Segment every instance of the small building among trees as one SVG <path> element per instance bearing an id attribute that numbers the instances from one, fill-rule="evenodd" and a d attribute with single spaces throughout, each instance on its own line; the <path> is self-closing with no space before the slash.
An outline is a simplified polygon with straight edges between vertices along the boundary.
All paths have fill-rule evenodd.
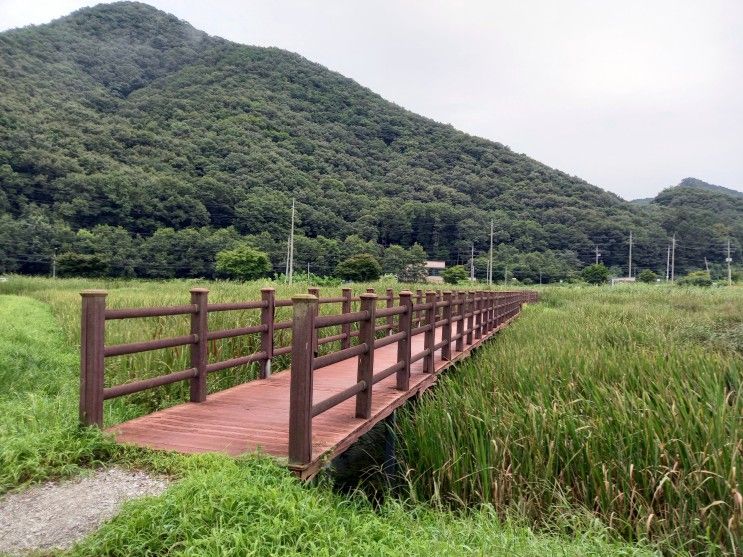
<path id="1" fill-rule="evenodd" d="M 427 275 L 426 280 L 430 283 L 444 283 L 442 274 L 446 267 L 445 261 L 429 260 L 425 264 Z"/>

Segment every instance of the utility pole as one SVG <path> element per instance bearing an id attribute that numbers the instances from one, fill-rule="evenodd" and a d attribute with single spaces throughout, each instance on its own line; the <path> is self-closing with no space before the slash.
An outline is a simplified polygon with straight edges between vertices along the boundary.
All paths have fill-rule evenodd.
<path id="1" fill-rule="evenodd" d="M 472 243 L 471 246 L 470 270 L 470 281 L 474 281 L 475 279 L 474 255 L 474 243 Z"/>
<path id="2" fill-rule="evenodd" d="M 671 261 L 671 282 L 675 282 L 675 255 L 676 239 L 676 235 L 675 231 L 672 238 Z"/>
<path id="3" fill-rule="evenodd" d="M 289 238 L 288 257 L 288 263 L 287 276 L 288 284 L 292 284 L 293 279 L 294 257 L 294 238 L 295 216 L 295 201 L 293 198 L 292 202 L 291 227 Z"/>
<path id="4" fill-rule="evenodd" d="M 491 218 L 490 227 L 490 234 L 489 255 L 488 276 L 487 280 L 490 287 L 492 285 L 493 267 L 493 231 L 494 223 Z"/>
<path id="5" fill-rule="evenodd" d="M 709 275 L 710 273 L 708 260 L 707 259 L 705 255 L 704 260 L 705 266 L 707 274 Z"/>
<path id="6" fill-rule="evenodd" d="M 56 249 L 53 250 L 52 259 L 52 278 L 56 278 Z"/>
<path id="7" fill-rule="evenodd" d="M 599 262 L 599 258 L 601 257 L 601 253 L 599 251 L 598 245 L 595 245 L 595 263 L 598 264 Z"/>
<path id="8" fill-rule="evenodd" d="M 668 282 L 668 280 L 671 275 L 671 244 L 668 244 L 668 246 L 666 246 L 666 282 Z"/>
<path id="9" fill-rule="evenodd" d="M 726 260 L 727 266 L 728 281 L 728 285 L 731 286 L 732 284 L 732 278 L 731 265 L 732 261 L 731 252 L 731 247 L 730 238 L 728 238 L 727 245 L 727 256 Z"/>
<path id="10" fill-rule="evenodd" d="M 504 264 L 504 285 L 507 285 L 507 264 Z"/>
<path id="11" fill-rule="evenodd" d="M 540 268 L 539 271 L 539 284 L 542 285 L 542 272 Z"/>
<path id="12" fill-rule="evenodd" d="M 632 277 L 632 231 L 630 231 L 629 242 L 629 252 L 628 271 L 628 277 Z"/>

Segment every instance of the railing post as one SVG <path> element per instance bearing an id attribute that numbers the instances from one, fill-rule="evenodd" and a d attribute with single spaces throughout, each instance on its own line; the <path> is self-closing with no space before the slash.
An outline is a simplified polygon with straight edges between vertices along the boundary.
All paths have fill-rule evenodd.
<path id="1" fill-rule="evenodd" d="M 423 363 L 423 373 L 434 373 L 434 347 L 435 343 L 436 297 L 436 293 L 432 291 L 426 292 L 426 303 L 430 306 L 426 311 L 426 325 L 430 325 L 430 329 L 424 332 L 424 348 L 430 351 L 424 358 Z"/>
<path id="2" fill-rule="evenodd" d="M 389 287 L 386 291 L 386 308 L 393 308 L 394 296 L 394 290 Z M 387 330 L 388 328 L 387 334 L 392 336 L 394 325 L 394 316 L 389 315 L 386 320 Z"/>
<path id="3" fill-rule="evenodd" d="M 366 419 L 371 418 L 373 382 L 374 351 L 377 295 L 372 293 L 361 294 L 361 311 L 367 312 L 368 318 L 360 322 L 359 335 L 359 342 L 366 344 L 367 350 L 358 357 L 357 382 L 365 381 L 366 387 L 356 395 L 356 417 Z"/>
<path id="4" fill-rule="evenodd" d="M 316 287 L 309 287 L 308 290 L 308 294 L 314 296 L 318 299 L 318 303 L 315 307 L 315 317 L 319 316 L 320 306 L 319 302 L 320 296 L 320 289 Z M 318 335 L 314 333 L 313 338 L 313 353 L 316 357 L 318 353 Z"/>
<path id="5" fill-rule="evenodd" d="M 86 290 L 81 292 L 82 301 L 81 324 L 81 371 L 79 413 L 79 420 L 82 425 L 92 425 L 103 426 L 104 353 L 105 331 L 105 312 L 107 291 L 103 290 Z"/>
<path id="6" fill-rule="evenodd" d="M 343 299 L 341 312 L 344 314 L 350 313 L 352 308 L 352 292 L 351 288 L 342 288 L 342 293 Z M 341 326 L 341 332 L 344 336 L 341 342 L 341 349 L 348 349 L 351 345 L 351 323 L 346 323 Z"/>
<path id="7" fill-rule="evenodd" d="M 453 303 L 452 296 L 452 292 L 448 291 L 443 293 L 443 299 L 446 305 L 443 308 L 443 318 L 445 321 L 442 328 L 442 342 L 444 342 L 441 351 L 442 360 L 451 361 L 451 335 L 452 313 L 452 307 Z"/>
<path id="8" fill-rule="evenodd" d="M 488 314 L 487 312 L 488 319 L 487 324 L 485 328 L 485 332 L 490 333 L 493 329 L 493 322 L 495 319 L 495 292 L 488 292 Z"/>
<path id="9" fill-rule="evenodd" d="M 467 326 L 466 345 L 473 345 L 474 319 L 474 312 L 476 307 L 475 302 L 476 296 L 476 292 L 468 291 L 466 294 L 466 298 L 465 313 L 468 314 L 467 321 Z"/>
<path id="10" fill-rule="evenodd" d="M 192 335 L 196 335 L 196 341 L 190 345 L 190 355 L 191 367 L 195 369 L 197 373 L 195 377 L 190 380 L 190 402 L 205 402 L 207 394 L 207 382 L 208 342 L 207 338 L 208 330 L 208 296 L 209 290 L 205 288 L 193 288 L 190 290 L 191 296 L 191 304 L 196 305 L 196 312 L 191 314 L 190 331 Z"/>
<path id="11" fill-rule="evenodd" d="M 474 336 L 476 340 L 482 339 L 482 323 L 483 321 L 482 310 L 484 306 L 483 301 L 484 294 L 483 291 L 475 291 L 475 307 L 478 312 L 475 318 L 476 327 Z"/>
<path id="12" fill-rule="evenodd" d="M 466 307 L 464 293 L 460 291 L 461 292 L 457 292 L 457 312 L 458 320 L 456 326 L 456 334 L 458 337 L 455 343 L 455 351 L 461 353 L 464 349 L 464 330 Z"/>
<path id="13" fill-rule="evenodd" d="M 267 379 L 271 374 L 271 367 L 273 354 L 274 334 L 275 300 L 275 288 L 261 288 L 261 296 L 266 305 L 261 311 L 261 323 L 265 328 L 261 336 L 261 351 L 265 352 L 266 358 L 261 360 L 260 379 Z"/>
<path id="14" fill-rule="evenodd" d="M 406 312 L 399 315 L 399 332 L 405 332 L 405 337 L 398 342 L 398 351 L 397 362 L 404 362 L 403 368 L 398 371 L 396 377 L 397 380 L 396 385 L 398 390 L 406 391 L 409 390 L 410 380 L 411 353 L 412 341 L 411 334 L 413 318 L 413 310 L 412 293 L 409 291 L 401 291 L 399 295 L 400 299 L 399 305 L 406 307 Z"/>
<path id="15" fill-rule="evenodd" d="M 424 299 L 423 295 L 423 291 L 420 289 L 416 289 L 416 299 L 415 304 L 422 304 Z M 414 323 L 414 327 L 420 327 L 422 323 L 422 316 L 420 311 L 418 311 Z"/>
<path id="16" fill-rule="evenodd" d="M 294 464 L 305 464 L 311 460 L 312 452 L 312 420 L 313 390 L 313 372 L 315 325 L 314 325 L 317 308 L 317 297 L 310 295 L 296 295 L 292 297 L 293 311 L 292 338 L 292 354 L 290 382 L 289 448 L 289 463 Z"/>

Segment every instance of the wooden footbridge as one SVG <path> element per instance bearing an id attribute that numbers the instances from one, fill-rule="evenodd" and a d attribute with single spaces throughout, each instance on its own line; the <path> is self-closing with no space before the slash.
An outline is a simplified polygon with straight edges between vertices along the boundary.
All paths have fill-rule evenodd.
<path id="1" fill-rule="evenodd" d="M 102 427 L 104 400 L 182 381 L 190 381 L 190 401 L 110 427 L 118 442 L 187 453 L 220 452 L 235 455 L 260 450 L 281 460 L 302 478 L 308 478 L 408 400 L 434 384 L 439 373 L 469 354 L 517 316 L 523 304 L 537 300 L 536 292 L 457 291 L 453 292 L 392 292 L 378 297 L 372 290 L 354 298 L 349 288 L 338 298 L 320 298 L 318 288 L 284 301 L 275 298 L 273 288 L 262 289 L 262 300 L 233 303 L 208 303 L 208 289 L 192 288 L 190 305 L 124 309 L 106 309 L 106 291 L 82 291 L 82 313 L 80 419 L 83 424 Z M 190 346 L 190 368 L 161 376 L 113 386 L 104 386 L 105 358 L 180 346 Z M 104 345 L 106 320 L 167 316 L 190 315 L 190 335 L 118 345 Z M 260 351 L 225 361 L 209 362 L 208 342 L 245 335 L 260 335 Z M 208 374 L 253 363 L 260 365 L 260 378 L 207 396 Z M 260 324 L 225 330 L 208 330 L 209 313 L 236 310 L 259 310 Z M 271 374 L 271 359 L 284 354 L 291 354 L 291 369 Z M 291 329 L 291 345 L 275 347 L 275 331 Z M 282 306 L 294 310 L 291 320 L 275 321 L 275 311 Z M 321 314 L 319 305 L 341 306 L 338 313 Z M 321 331 L 330 329 L 331 335 L 320 336 Z M 320 345 L 326 353 L 318 355 Z"/>

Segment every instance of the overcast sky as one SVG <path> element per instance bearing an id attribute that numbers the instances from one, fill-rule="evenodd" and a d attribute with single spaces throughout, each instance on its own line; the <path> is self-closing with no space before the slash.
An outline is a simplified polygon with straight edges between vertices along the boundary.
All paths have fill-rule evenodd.
<path id="1" fill-rule="evenodd" d="M 467 132 L 504 143 L 516 150 L 627 198 L 651 196 L 688 175 L 743 191 L 743 0 L 536 0 L 512 1 L 313 0 L 147 0 L 151 4 L 190 22 L 197 28 L 241 43 L 289 49 L 345 75 L 404 107 Z M 80 0 L 0 0 L 0 29 L 44 23 L 94 2 Z"/>

